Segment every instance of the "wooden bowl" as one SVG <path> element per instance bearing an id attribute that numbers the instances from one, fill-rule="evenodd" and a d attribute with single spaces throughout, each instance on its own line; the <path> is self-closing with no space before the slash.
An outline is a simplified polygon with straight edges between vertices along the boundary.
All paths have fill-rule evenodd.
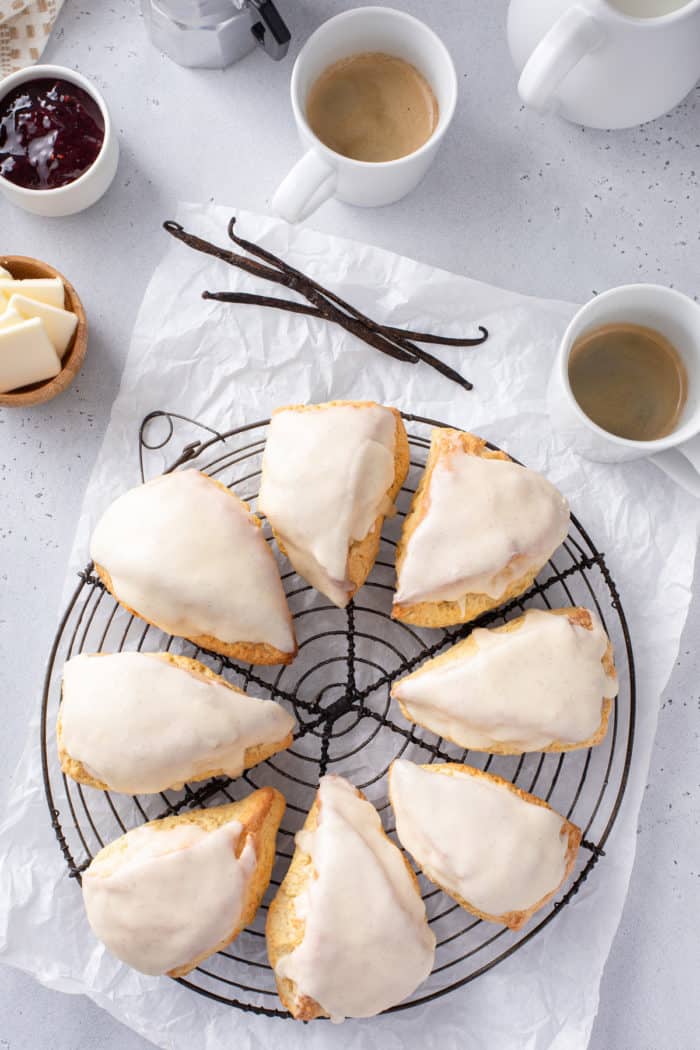
<path id="1" fill-rule="evenodd" d="M 0 394 L 0 405 L 23 407 L 47 402 L 62 392 L 70 385 L 81 368 L 87 351 L 87 323 L 83 306 L 74 288 L 60 272 L 44 262 L 28 257 L 0 255 L 0 265 L 9 271 L 14 279 L 45 278 L 60 278 L 65 288 L 65 307 L 77 316 L 78 322 L 74 335 L 62 359 L 62 369 L 55 377 L 19 388 L 16 391 Z"/>

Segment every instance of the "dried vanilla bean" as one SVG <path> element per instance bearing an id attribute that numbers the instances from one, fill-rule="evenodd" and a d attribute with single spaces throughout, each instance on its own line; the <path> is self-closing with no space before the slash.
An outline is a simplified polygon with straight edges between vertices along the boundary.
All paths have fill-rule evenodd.
<path id="1" fill-rule="evenodd" d="M 235 235 L 235 217 L 229 222 L 228 235 L 235 245 L 258 259 L 253 259 L 213 244 L 188 232 L 179 224 L 170 220 L 164 223 L 164 230 L 195 250 L 208 254 L 255 276 L 279 284 L 304 297 L 311 306 L 291 300 L 249 293 L 204 291 L 203 298 L 224 302 L 265 306 L 322 318 L 337 324 L 383 353 L 396 359 L 415 364 L 420 361 L 430 366 L 465 389 L 472 390 L 472 384 L 453 368 L 415 344 L 419 342 L 442 343 L 452 346 L 474 346 L 482 344 L 488 336 L 487 330 L 479 325 L 480 336 L 467 339 L 444 338 L 430 334 L 411 331 L 379 324 L 362 313 L 346 301 L 261 247 Z"/>

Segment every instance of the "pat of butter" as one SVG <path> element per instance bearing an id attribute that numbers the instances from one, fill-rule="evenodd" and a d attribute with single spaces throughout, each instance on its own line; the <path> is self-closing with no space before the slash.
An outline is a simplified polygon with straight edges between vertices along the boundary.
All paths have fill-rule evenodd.
<path id="1" fill-rule="evenodd" d="M 59 356 L 63 356 L 74 334 L 78 321 L 76 315 L 69 311 L 55 307 L 20 294 L 13 294 L 10 299 L 9 309 L 13 309 L 24 319 L 39 318 L 44 324 L 47 334 Z"/>
<path id="2" fill-rule="evenodd" d="M 61 362 L 48 336 L 41 320 L 36 317 L 6 329 L 0 329 L 0 393 L 6 393 L 27 385 L 54 377 L 61 371 Z"/>
<path id="3" fill-rule="evenodd" d="M 14 307 L 8 305 L 2 314 L 0 312 L 0 329 L 10 328 L 22 323 L 25 319 Z"/>
<path id="4" fill-rule="evenodd" d="M 31 299 L 37 300 L 63 310 L 65 303 L 65 295 L 63 283 L 59 278 L 44 278 L 13 280 L 0 276 L 0 292 L 8 299 L 14 294 L 19 294 Z"/>

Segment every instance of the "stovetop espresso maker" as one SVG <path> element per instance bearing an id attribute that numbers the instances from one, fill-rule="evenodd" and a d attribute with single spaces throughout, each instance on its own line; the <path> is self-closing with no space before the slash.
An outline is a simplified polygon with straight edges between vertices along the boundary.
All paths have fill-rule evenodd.
<path id="1" fill-rule="evenodd" d="M 272 59 L 279 60 L 286 55 L 290 39 L 288 28 L 271 0 L 142 0 L 142 12 L 153 43 L 178 64 L 189 67 L 223 68 L 237 61 L 259 45 Z"/>

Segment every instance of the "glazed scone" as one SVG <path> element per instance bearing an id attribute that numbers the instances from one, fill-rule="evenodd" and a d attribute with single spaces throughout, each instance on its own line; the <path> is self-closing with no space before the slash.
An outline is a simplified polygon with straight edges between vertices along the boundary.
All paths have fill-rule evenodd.
<path id="1" fill-rule="evenodd" d="M 405 760 L 394 760 L 389 771 L 389 793 L 396 820 L 397 837 L 428 878 L 477 917 L 519 930 L 539 908 L 547 903 L 573 870 L 581 838 L 580 830 L 540 800 L 499 777 L 456 763 L 418 765 Z"/>
<path id="2" fill-rule="evenodd" d="M 235 777 L 292 743 L 295 719 L 278 704 L 247 695 L 200 662 L 170 653 L 123 652 L 115 654 L 82 654 L 67 661 L 63 673 L 62 695 L 57 724 L 57 742 L 62 771 L 75 780 L 99 789 L 135 794 L 159 792 L 216 776 Z"/>
<path id="3" fill-rule="evenodd" d="M 458 430 L 437 428 L 432 431 L 431 445 L 426 467 L 404 523 L 396 557 L 397 585 L 391 614 L 395 619 L 425 627 L 447 626 L 468 621 L 524 592 L 566 536 L 569 523 L 568 504 L 555 487 L 539 474 L 512 462 L 505 453 L 490 451 L 482 439 Z"/>
<path id="4" fill-rule="evenodd" d="M 82 889 L 87 918 L 94 933 L 116 957 L 145 974 L 178 977 L 190 971 L 204 959 L 227 946 L 253 920 L 270 879 L 275 853 L 277 831 L 286 806 L 282 794 L 267 786 L 234 803 L 172 816 L 137 827 L 101 849 L 82 876 Z"/>
<path id="5" fill-rule="evenodd" d="M 302 830 L 296 835 L 296 848 L 291 865 L 269 909 L 266 930 L 268 953 L 282 1003 L 296 1019 L 308 1020 L 325 1015 L 338 1022 L 347 1017 L 371 1017 L 405 999 L 431 973 L 436 940 L 428 925 L 418 883 L 406 859 L 384 833 L 377 810 L 347 780 L 333 775 L 321 778 L 318 793 Z"/>
<path id="6" fill-rule="evenodd" d="M 273 412 L 266 441 L 257 510 L 269 519 L 280 550 L 288 556 L 296 572 L 339 607 L 345 607 L 367 577 L 376 559 L 384 516 L 393 511 L 393 504 L 408 471 L 409 453 L 406 433 L 399 411 L 371 402 L 334 401 L 323 404 L 286 406 Z"/>
<path id="7" fill-rule="evenodd" d="M 296 644 L 291 617 L 275 560 L 260 528 L 261 523 L 243 502 L 218 481 L 193 469 L 163 475 L 123 494 L 106 509 L 93 533 L 90 551 L 96 571 L 108 590 L 128 611 L 170 634 L 187 638 L 196 645 L 231 658 L 257 664 L 290 663 L 296 654 Z"/>
<path id="8" fill-rule="evenodd" d="M 612 646 L 599 620 L 587 609 L 572 607 L 554 610 L 530 609 L 522 616 L 494 629 L 477 628 L 466 638 L 392 685 L 391 693 L 407 719 L 464 748 L 500 754 L 520 754 L 533 751 L 565 751 L 599 745 L 606 733 L 612 702 L 618 691 Z"/>

